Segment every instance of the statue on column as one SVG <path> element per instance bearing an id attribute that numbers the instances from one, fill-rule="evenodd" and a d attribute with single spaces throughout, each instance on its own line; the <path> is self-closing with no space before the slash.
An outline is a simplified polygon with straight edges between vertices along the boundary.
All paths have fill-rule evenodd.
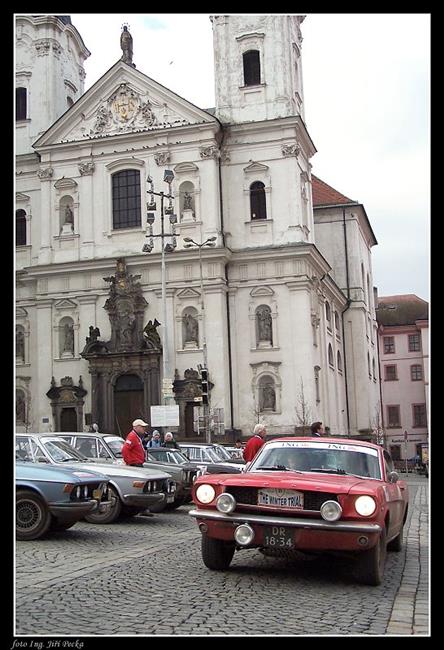
<path id="1" fill-rule="evenodd" d="M 120 39 L 120 46 L 123 53 L 121 59 L 124 62 L 130 65 L 134 65 L 132 61 L 133 53 L 133 40 L 131 35 L 126 25 L 124 24 Z"/>

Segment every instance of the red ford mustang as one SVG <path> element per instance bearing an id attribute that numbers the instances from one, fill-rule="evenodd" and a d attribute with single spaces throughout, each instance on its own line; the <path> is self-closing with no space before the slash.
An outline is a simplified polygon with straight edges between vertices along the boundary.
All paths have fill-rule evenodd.
<path id="1" fill-rule="evenodd" d="M 355 576 L 364 584 L 377 585 L 382 582 L 387 549 L 400 552 L 403 541 L 403 530 L 408 508 L 408 490 L 405 481 L 399 479 L 389 453 L 379 445 L 345 438 L 315 438 L 285 437 L 266 442 L 243 474 L 203 475 L 194 484 L 192 494 L 196 507 L 189 514 L 196 518 L 202 536 L 202 558 L 207 567 L 214 570 L 223 570 L 229 567 L 235 551 L 245 548 L 257 548 L 267 555 L 287 555 L 293 551 L 349 554 L 354 563 Z"/>

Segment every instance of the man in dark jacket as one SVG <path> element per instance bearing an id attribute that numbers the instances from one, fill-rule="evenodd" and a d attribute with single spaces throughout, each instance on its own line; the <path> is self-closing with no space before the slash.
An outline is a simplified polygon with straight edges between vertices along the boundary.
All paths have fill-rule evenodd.
<path id="1" fill-rule="evenodd" d="M 322 422 L 317 421 L 312 424 L 310 428 L 311 432 L 311 436 L 320 436 L 324 433 L 323 429 Z"/>

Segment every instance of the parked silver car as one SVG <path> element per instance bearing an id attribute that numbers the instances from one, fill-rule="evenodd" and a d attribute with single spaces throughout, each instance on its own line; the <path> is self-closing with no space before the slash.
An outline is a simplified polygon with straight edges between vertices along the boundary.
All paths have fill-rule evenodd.
<path id="1" fill-rule="evenodd" d="M 108 498 L 108 477 L 97 472 L 46 465 L 26 461 L 16 462 L 15 472 L 16 494 L 16 540 L 27 541 L 37 539 L 50 532 L 67 530 L 86 515 L 96 511 L 106 512 L 112 506 Z"/>
<path id="2" fill-rule="evenodd" d="M 91 462 L 64 440 L 50 434 L 40 433 L 18 433 L 16 437 L 16 457 L 25 460 L 85 469 L 99 472 L 109 477 L 109 492 L 112 505 L 107 513 L 96 512 L 88 514 L 85 519 L 92 523 L 110 523 L 116 520 L 121 514 L 130 515 L 135 515 L 147 509 L 164 507 L 169 503 L 174 502 L 176 485 L 174 481 L 168 473 L 147 468 L 122 465 L 110 463 L 97 463 Z"/>
<path id="3" fill-rule="evenodd" d="M 149 448 L 147 452 L 147 458 L 143 466 L 149 468 L 164 471 L 171 475 L 177 485 L 174 501 L 165 506 L 164 510 L 172 510 L 191 500 L 191 489 L 194 481 L 201 472 L 194 464 L 190 463 L 184 455 L 175 449 Z M 124 464 L 122 456 L 123 438 L 113 434 L 82 432 L 53 432 L 52 435 L 65 440 L 81 453 L 93 462 L 102 462 Z M 153 507 L 151 512 L 158 512 L 157 508 Z"/>
<path id="4" fill-rule="evenodd" d="M 190 462 L 201 467 L 204 466 L 206 473 L 241 473 L 245 464 L 245 460 L 238 458 L 239 459 L 232 458 L 228 452 L 220 445 L 215 443 L 211 444 L 207 443 L 196 443 L 180 442 L 180 449 L 186 456 Z"/>

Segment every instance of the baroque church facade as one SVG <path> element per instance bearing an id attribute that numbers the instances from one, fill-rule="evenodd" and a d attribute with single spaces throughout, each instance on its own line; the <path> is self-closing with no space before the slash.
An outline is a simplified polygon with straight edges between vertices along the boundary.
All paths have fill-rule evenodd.
<path id="1" fill-rule="evenodd" d="M 83 63 L 90 54 L 68 16 L 19 16 L 16 20 L 16 430 L 84 430 L 97 422 L 101 431 L 126 433 L 134 417 L 150 418 L 150 406 L 162 404 L 162 388 L 172 389 L 172 402 L 179 405 L 178 440 L 199 436 L 200 393 L 199 368 L 207 363 L 214 430 L 221 440 L 249 434 L 257 421 L 265 422 L 269 433 L 292 433 L 319 419 L 335 434 L 366 435 L 379 419 L 379 384 L 375 311 L 370 250 L 377 243 L 363 206 L 348 199 L 312 174 L 311 160 L 316 150 L 305 125 L 302 73 L 302 15 L 211 16 L 215 55 L 216 107 L 203 110 L 161 85 L 135 66 L 127 33 L 121 38 L 123 56 L 85 93 Z"/>

